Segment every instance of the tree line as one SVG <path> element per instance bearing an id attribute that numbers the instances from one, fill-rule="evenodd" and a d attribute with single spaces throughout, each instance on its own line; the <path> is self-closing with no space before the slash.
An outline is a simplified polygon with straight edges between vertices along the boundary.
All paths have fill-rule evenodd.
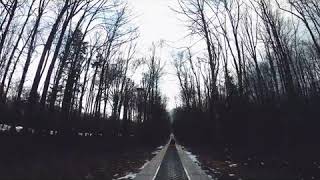
<path id="1" fill-rule="evenodd" d="M 224 145 L 248 147 L 290 147 L 299 144 L 316 144 L 315 137 L 319 135 L 317 131 L 319 124 L 319 103 L 320 87 L 319 38 L 320 2 L 316 0 L 288 0 L 284 1 L 272 0 L 178 0 L 178 7 L 173 10 L 182 16 L 191 36 L 199 39 L 198 44 L 177 52 L 173 57 L 173 62 L 179 82 L 181 91 L 180 96 L 182 106 L 175 109 L 174 115 L 175 119 L 174 126 L 175 132 L 183 141 L 196 143 L 208 141 L 215 145 Z"/>
<path id="2" fill-rule="evenodd" d="M 80 0 L 52 1 L 48 0 L 8 0 L 10 1 L 0 1 L 0 98 L 1 126 L 10 125 L 10 132 L 16 134 L 16 126 L 21 126 L 24 134 L 51 135 L 68 135 L 89 134 L 95 136 L 106 136 L 111 137 L 143 134 L 144 130 L 158 121 L 166 122 L 168 118 L 165 108 L 165 101 L 158 88 L 160 73 L 160 64 L 154 61 L 160 61 L 156 54 L 141 59 L 135 58 L 138 34 L 138 29 L 132 22 L 133 17 L 129 5 L 125 1 L 93 0 L 84 1 Z M 132 74 L 142 66 L 147 67 L 144 73 L 144 77 L 139 84 L 132 79 Z M 151 115 L 153 111 L 157 111 L 158 115 Z M 168 127 L 163 126 L 165 134 Z M 158 48 L 154 46 L 154 51 Z"/>

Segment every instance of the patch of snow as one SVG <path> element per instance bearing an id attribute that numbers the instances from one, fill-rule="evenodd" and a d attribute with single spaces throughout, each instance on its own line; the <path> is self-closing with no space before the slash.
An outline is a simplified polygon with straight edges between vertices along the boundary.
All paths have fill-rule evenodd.
<path id="1" fill-rule="evenodd" d="M 209 168 L 212 172 L 216 174 L 219 174 L 222 173 L 217 170 L 219 168 L 213 169 L 215 168 Z"/>
<path id="2" fill-rule="evenodd" d="M 157 150 L 153 152 L 152 151 L 152 155 L 156 155 L 157 154 L 161 151 Z"/>
<path id="3" fill-rule="evenodd" d="M 233 173 L 229 174 L 230 177 L 234 177 L 235 175 L 236 174 L 231 174 Z"/>
<path id="4" fill-rule="evenodd" d="M 147 159 L 143 166 L 138 169 L 142 170 L 149 162 Z"/>
<path id="5" fill-rule="evenodd" d="M 186 153 L 190 159 L 194 162 L 198 164 L 200 164 L 200 162 L 198 160 L 196 155 L 194 155 L 190 152 L 186 150 L 185 151 Z"/>
<path id="6" fill-rule="evenodd" d="M 182 145 L 181 147 L 192 161 L 197 164 L 200 168 L 201 169 L 205 172 L 207 171 L 205 170 L 204 170 L 201 164 L 196 155 L 194 155 L 185 148 Z M 214 168 L 206 167 L 206 168 L 211 170 L 214 174 L 217 174 L 222 173 L 217 170 L 218 169 L 220 168 Z M 218 180 L 218 178 L 217 177 L 213 177 L 207 173 L 208 177 L 213 180 Z"/>
<path id="7" fill-rule="evenodd" d="M 152 152 L 152 155 L 156 155 L 157 154 L 162 150 L 164 146 L 160 146 L 158 147 L 157 147 L 155 151 Z"/>
<path id="8" fill-rule="evenodd" d="M 10 125 L 4 124 L 0 124 L 0 130 L 3 131 L 7 131 L 12 127 Z"/>
<path id="9" fill-rule="evenodd" d="M 238 165 L 234 163 L 235 164 L 230 164 L 229 167 L 237 167 Z"/>
<path id="10" fill-rule="evenodd" d="M 116 180 L 120 180 L 133 179 L 136 177 L 136 174 L 131 172 L 126 175 L 122 177 L 117 178 Z"/>

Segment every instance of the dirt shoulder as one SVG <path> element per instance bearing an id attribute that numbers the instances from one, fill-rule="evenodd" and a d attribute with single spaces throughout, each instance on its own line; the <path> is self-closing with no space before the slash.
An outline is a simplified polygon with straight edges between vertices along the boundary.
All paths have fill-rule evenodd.
<path id="1" fill-rule="evenodd" d="M 196 156 L 202 168 L 208 174 L 220 180 L 283 180 L 306 179 L 320 179 L 320 163 L 319 159 L 311 155 L 311 152 L 306 150 L 304 152 L 291 150 L 293 151 L 281 155 L 277 153 L 272 155 L 270 154 L 267 155 L 259 153 L 250 153 L 239 150 L 232 150 L 227 148 L 217 149 L 210 147 L 203 146 L 201 147 L 197 147 L 187 148 L 190 152 Z"/>
<path id="2" fill-rule="evenodd" d="M 73 140 L 78 142 L 70 142 L 70 145 L 58 143 L 58 139 L 53 140 L 43 138 L 43 140 L 27 138 L 1 138 L 3 141 L 0 150 L 1 155 L 0 166 L 0 179 L 3 180 L 63 180 L 110 180 L 125 176 L 128 172 L 138 172 L 145 162 L 155 155 L 151 153 L 157 148 L 154 146 L 149 146 L 133 141 L 125 143 L 110 142 L 99 139 L 79 139 Z"/>

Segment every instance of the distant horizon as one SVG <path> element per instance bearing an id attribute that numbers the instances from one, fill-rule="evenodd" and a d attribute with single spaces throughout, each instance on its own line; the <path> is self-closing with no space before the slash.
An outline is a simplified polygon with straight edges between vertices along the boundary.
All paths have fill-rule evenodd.
<path id="1" fill-rule="evenodd" d="M 129 1 L 129 3 L 132 7 L 133 13 L 136 18 L 133 20 L 139 27 L 140 36 L 138 42 L 138 50 L 139 55 L 143 56 L 147 55 L 147 50 L 152 47 L 152 43 L 159 43 L 160 41 L 164 41 L 164 44 L 162 48 L 158 47 L 157 50 L 161 51 L 161 58 L 165 65 L 165 75 L 160 79 L 162 80 L 160 84 L 162 93 L 168 98 L 167 108 L 169 111 L 175 109 L 177 101 L 176 103 L 177 98 L 179 98 L 180 89 L 177 78 L 175 74 L 175 71 L 171 63 L 172 59 L 171 54 L 173 50 L 177 50 L 172 47 L 168 46 L 169 43 L 177 47 L 184 45 L 184 41 L 181 40 L 186 36 L 187 32 L 185 25 L 178 17 L 176 12 L 171 9 L 177 7 L 177 0 L 135 0 L 133 1 Z"/>

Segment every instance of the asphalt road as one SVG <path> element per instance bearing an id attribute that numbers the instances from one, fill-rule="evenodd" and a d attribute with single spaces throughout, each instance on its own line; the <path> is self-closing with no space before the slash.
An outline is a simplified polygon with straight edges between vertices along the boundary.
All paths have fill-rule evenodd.
<path id="1" fill-rule="evenodd" d="M 160 168 L 156 176 L 155 180 L 188 180 L 187 176 L 185 172 L 179 156 L 177 150 L 175 146 L 171 145 L 168 148 L 163 160 L 160 166 Z"/>

